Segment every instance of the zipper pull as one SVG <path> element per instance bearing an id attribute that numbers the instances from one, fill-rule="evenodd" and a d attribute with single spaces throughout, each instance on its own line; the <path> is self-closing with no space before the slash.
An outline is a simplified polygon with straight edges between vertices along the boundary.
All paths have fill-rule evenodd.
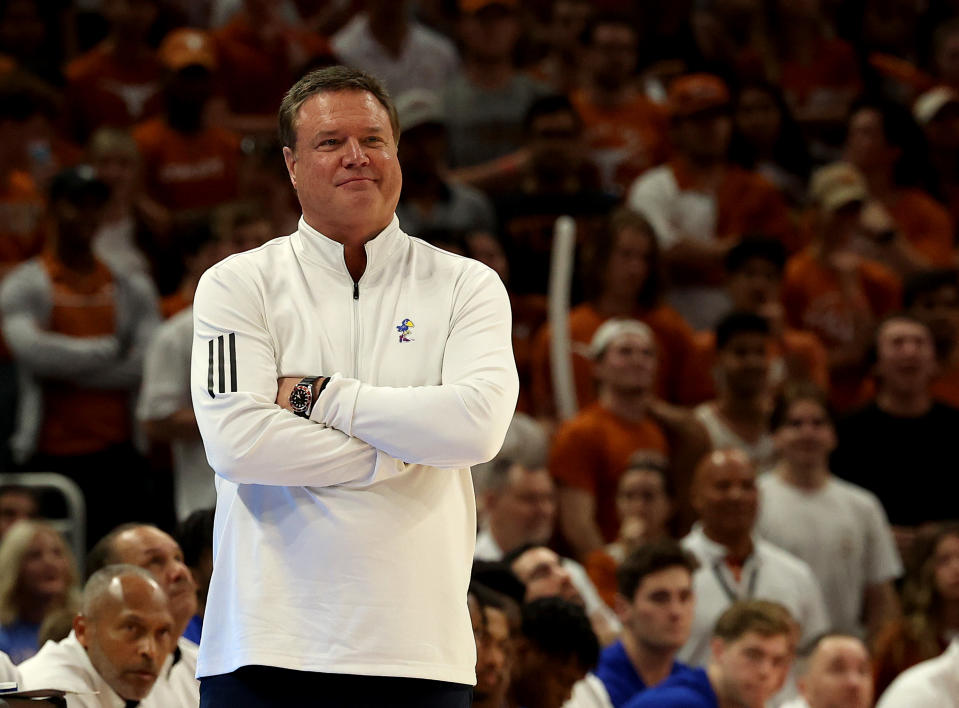
<path id="1" fill-rule="evenodd" d="M 358 282 L 354 281 L 353 286 L 353 299 L 357 301 L 359 297 L 359 293 Z"/>

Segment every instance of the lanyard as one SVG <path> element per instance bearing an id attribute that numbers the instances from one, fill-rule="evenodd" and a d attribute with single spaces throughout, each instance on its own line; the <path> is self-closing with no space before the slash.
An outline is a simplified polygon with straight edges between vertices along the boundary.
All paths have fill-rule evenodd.
<path id="1" fill-rule="evenodd" d="M 730 601 L 734 603 L 742 599 L 751 599 L 754 594 L 759 570 L 758 566 L 753 568 L 748 581 L 745 596 L 741 597 L 730 587 L 726 580 L 722 571 L 724 561 L 721 557 L 712 564 L 712 570 L 720 586 Z"/>

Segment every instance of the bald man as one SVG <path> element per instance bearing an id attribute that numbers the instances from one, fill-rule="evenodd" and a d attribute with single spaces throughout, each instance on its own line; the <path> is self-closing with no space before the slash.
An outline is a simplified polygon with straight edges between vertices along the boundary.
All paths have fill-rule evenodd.
<path id="1" fill-rule="evenodd" d="M 697 600 L 691 638 L 678 654 L 680 661 L 696 666 L 705 666 L 710 658 L 710 640 L 715 623 L 724 610 L 738 600 L 759 599 L 775 601 L 785 606 L 799 625 L 802 646 L 828 630 L 828 617 L 818 583 L 807 564 L 783 550 L 757 537 L 754 533 L 759 504 L 755 469 L 746 454 L 739 450 L 717 450 L 704 457 L 694 473 L 691 502 L 700 519 L 681 544 L 696 556 L 701 566 L 693 575 L 693 588 Z"/>
<path id="2" fill-rule="evenodd" d="M 153 525 L 132 523 L 119 526 L 105 536 L 91 549 L 87 559 L 87 573 L 93 573 L 111 564 L 129 564 L 137 566 L 149 572 L 165 592 L 174 622 L 174 631 L 177 641 L 170 658 L 159 679 L 159 683 L 176 697 L 178 705 L 199 705 L 199 682 L 196 678 L 198 650 L 197 644 L 182 636 L 185 629 L 198 610 L 196 584 L 191 571 L 185 564 L 182 550 L 174 538 Z"/>
<path id="3" fill-rule="evenodd" d="M 849 635 L 833 634 L 826 635 L 819 640 L 805 664 L 805 668 L 799 681 L 800 697 L 781 708 L 870 708 L 873 704 L 874 689 L 870 656 L 867 648 L 859 638 Z"/>
<path id="4" fill-rule="evenodd" d="M 70 635 L 60 643 L 47 642 L 35 656 L 19 666 L 25 689 L 55 688 L 76 693 L 67 696 L 67 708 L 179 708 L 188 706 L 163 690 L 154 690 L 159 676 L 175 644 L 174 623 L 164 591 L 148 572 L 136 566 L 112 565 L 97 571 L 88 581 L 84 589 L 80 611 L 75 617 Z"/>

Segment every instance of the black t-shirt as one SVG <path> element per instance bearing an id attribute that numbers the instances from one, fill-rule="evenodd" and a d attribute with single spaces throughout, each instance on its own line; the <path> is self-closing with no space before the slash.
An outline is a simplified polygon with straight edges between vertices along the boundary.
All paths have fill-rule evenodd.
<path id="1" fill-rule="evenodd" d="M 959 498 L 954 492 L 959 464 L 959 409 L 937 402 L 923 415 L 916 417 L 894 416 L 882 411 L 874 401 L 838 424 L 838 446 L 832 457 L 832 471 L 838 476 L 872 491 L 882 503 L 892 525 L 914 526 L 926 522 L 959 518 Z"/>

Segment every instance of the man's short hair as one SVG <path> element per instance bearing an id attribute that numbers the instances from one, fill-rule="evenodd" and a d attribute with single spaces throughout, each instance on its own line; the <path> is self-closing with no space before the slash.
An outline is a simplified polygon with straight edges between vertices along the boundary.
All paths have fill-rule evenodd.
<path id="1" fill-rule="evenodd" d="M 637 19 L 634 14 L 612 11 L 605 11 L 596 14 L 588 20 L 579 36 L 580 42 L 585 48 L 593 45 L 595 32 L 598 27 L 609 25 L 623 26 L 631 30 L 636 40 L 637 51 L 641 40 L 641 34 L 638 28 Z"/>
<path id="2" fill-rule="evenodd" d="M 835 424 L 835 414 L 831 406 L 828 396 L 821 388 L 808 381 L 789 382 L 777 396 L 774 405 L 770 418 L 770 429 L 775 432 L 786 424 L 786 419 L 790 409 L 794 404 L 800 401 L 811 401 L 820 406 L 825 413 L 827 419 L 831 426 Z"/>
<path id="3" fill-rule="evenodd" d="M 742 334 L 754 334 L 769 335 L 771 331 L 768 321 L 763 317 L 752 312 L 736 311 L 725 316 L 717 325 L 715 337 L 717 350 L 723 350 L 735 336 Z"/>
<path id="4" fill-rule="evenodd" d="M 724 267 L 727 274 L 733 274 L 739 272 L 751 260 L 761 260 L 773 265 L 779 274 L 783 272 L 787 258 L 787 251 L 781 242 L 771 238 L 760 236 L 747 236 L 729 250 L 724 260 Z"/>
<path id="5" fill-rule="evenodd" d="M 189 567 L 196 567 L 205 549 L 212 549 L 213 539 L 213 529 L 215 512 L 214 508 L 195 510 L 176 527 L 175 539 L 180 547 L 184 557 L 184 563 Z"/>
<path id="6" fill-rule="evenodd" d="M 400 136 L 399 119 L 395 106 L 389 94 L 381 82 L 372 75 L 354 68 L 339 65 L 317 69 L 308 73 L 294 84 L 285 94 L 278 112 L 278 129 L 281 145 L 292 149 L 296 148 L 296 134 L 298 113 L 303 104 L 315 94 L 343 91 L 366 91 L 373 95 L 388 113 L 394 138 L 397 142 Z"/>
<path id="7" fill-rule="evenodd" d="M 106 591 L 114 579 L 130 576 L 139 576 L 162 591 L 156 579 L 146 569 L 130 564 L 110 564 L 94 572 L 88 579 L 83 589 L 80 612 L 87 617 L 94 616 L 99 599 Z"/>
<path id="8" fill-rule="evenodd" d="M 631 601 L 645 577 L 665 569 L 676 567 L 685 568 L 691 575 L 700 566 L 695 557 L 673 539 L 648 542 L 631 552 L 617 570 L 617 581 L 619 594 Z"/>
<path id="9" fill-rule="evenodd" d="M 583 126 L 582 118 L 568 97 L 562 94 L 549 94 L 534 100 L 524 115 L 523 124 L 524 134 L 530 135 L 534 123 L 539 117 L 561 113 L 567 113 L 573 116 L 577 131 L 581 131 Z"/>
<path id="10" fill-rule="evenodd" d="M 713 635 L 727 642 L 733 642 L 751 632 L 767 637 L 779 635 L 792 636 L 795 623 L 787 608 L 777 602 L 753 599 L 736 602 L 724 611 L 714 626 Z"/>
<path id="11" fill-rule="evenodd" d="M 92 547 L 87 556 L 85 570 L 87 580 L 91 579 L 94 574 L 105 567 L 117 564 L 118 560 L 115 555 L 114 542 L 118 536 L 130 530 L 142 527 L 156 528 L 152 524 L 137 522 L 128 522 L 115 527 L 104 536 Z"/>
<path id="12" fill-rule="evenodd" d="M 905 308 L 910 309 L 915 305 L 917 299 L 922 295 L 935 292 L 944 287 L 959 287 L 959 270 L 944 268 L 917 271 L 906 278 L 903 285 L 903 304 Z"/>
<path id="13" fill-rule="evenodd" d="M 576 604 L 560 598 L 552 597 L 537 599 L 523 605 L 521 609 L 521 632 L 524 638 L 547 656 L 564 662 L 574 657 L 579 667 L 587 671 L 595 666 L 599 653 L 599 643 L 584 609 Z"/>

